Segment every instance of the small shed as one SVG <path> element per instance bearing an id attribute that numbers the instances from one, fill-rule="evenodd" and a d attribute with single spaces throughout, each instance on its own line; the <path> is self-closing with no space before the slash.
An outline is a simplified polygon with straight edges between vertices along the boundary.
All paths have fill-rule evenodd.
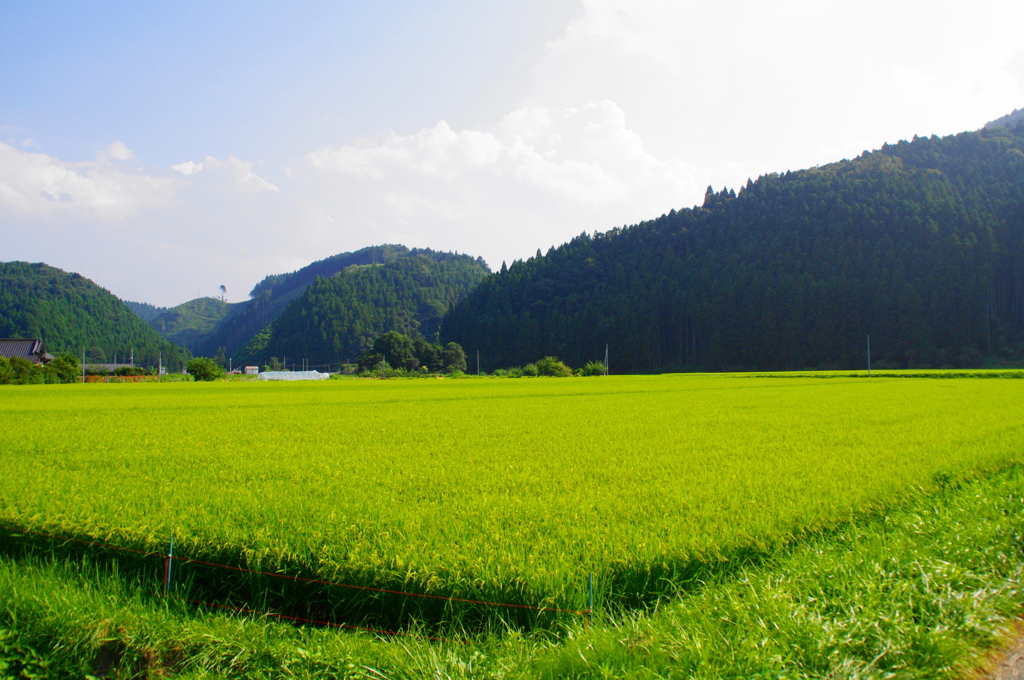
<path id="1" fill-rule="evenodd" d="M 244 375 L 259 375 L 259 366 L 244 366 Z"/>
<path id="2" fill-rule="evenodd" d="M 45 352 L 42 339 L 37 338 L 33 339 L 0 338 L 0 357 L 11 358 L 17 357 L 25 359 L 36 365 L 45 365 L 56 357 Z"/>

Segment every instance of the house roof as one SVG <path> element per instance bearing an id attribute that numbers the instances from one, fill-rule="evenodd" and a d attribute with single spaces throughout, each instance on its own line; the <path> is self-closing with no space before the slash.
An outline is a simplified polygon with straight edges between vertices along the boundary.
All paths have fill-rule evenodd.
<path id="1" fill-rule="evenodd" d="M 38 338 L 32 339 L 0 338 L 0 357 L 4 357 L 8 358 L 19 357 L 35 363 L 45 363 L 55 358 L 44 351 L 42 340 Z"/>

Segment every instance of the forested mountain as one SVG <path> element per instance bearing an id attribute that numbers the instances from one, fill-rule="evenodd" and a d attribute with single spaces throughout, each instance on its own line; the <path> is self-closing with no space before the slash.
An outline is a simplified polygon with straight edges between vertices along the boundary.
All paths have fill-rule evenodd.
<path id="1" fill-rule="evenodd" d="M 985 128 L 1002 127 L 1013 127 L 1022 122 L 1024 122 L 1024 109 L 1015 109 L 1013 112 L 986 124 Z"/>
<path id="2" fill-rule="evenodd" d="M 181 370 L 188 353 L 165 340 L 112 294 L 86 278 L 40 263 L 8 262 L 0 264 L 0 337 L 40 337 L 51 354 L 67 352 L 80 356 L 84 347 L 88 362 L 113 362 L 114 356 L 125 362 L 134 350 L 135 365 L 156 367 L 162 352 L 163 365 L 171 370 Z"/>
<path id="3" fill-rule="evenodd" d="M 764 176 L 736 191 L 708 191 L 702 206 L 672 212 L 648 223 L 578 237 L 545 255 L 517 262 L 488 278 L 446 316 L 440 340 L 459 342 L 471 356 L 479 349 L 485 369 L 521 365 L 552 353 L 574 365 L 602 357 L 608 342 L 612 372 L 750 368 L 864 367 L 868 334 L 876 367 L 977 366 L 988 356 L 1020 360 L 1024 354 L 1024 125 L 1012 129 L 997 126 L 943 138 L 915 138 L 849 160 L 807 170 Z"/>
<path id="4" fill-rule="evenodd" d="M 228 356 L 234 355 L 257 334 L 267 329 L 268 325 L 284 311 L 288 304 L 302 295 L 306 288 L 319 277 L 330 277 L 350 266 L 383 263 L 409 254 L 409 249 L 399 245 L 381 245 L 336 255 L 312 263 L 292 273 L 267 276 L 250 291 L 250 300 L 234 304 L 221 323 L 206 337 L 197 341 L 194 352 L 201 355 L 212 356 L 222 347 Z"/>
<path id="5" fill-rule="evenodd" d="M 148 303 L 123 300 L 123 303 L 134 313 L 145 321 L 149 322 L 169 309 L 165 307 L 159 307 Z"/>
<path id="6" fill-rule="evenodd" d="M 219 324 L 230 312 L 233 305 L 217 298 L 206 297 L 195 299 L 166 310 L 148 321 L 149 325 L 160 334 L 175 344 L 194 350 L 210 337 Z"/>
<path id="7" fill-rule="evenodd" d="M 388 331 L 397 331 L 411 337 L 436 342 L 443 316 L 487 275 L 488 271 L 482 260 L 471 256 L 436 252 L 426 249 L 409 249 L 399 246 L 385 246 L 388 255 L 375 263 L 350 265 L 333 276 L 320 276 L 266 329 L 255 337 L 235 358 L 240 362 L 266 362 L 272 357 L 282 358 L 288 356 L 307 359 L 311 364 L 326 364 L 347 360 L 354 361 L 363 352 L 371 348 L 375 338 Z"/>

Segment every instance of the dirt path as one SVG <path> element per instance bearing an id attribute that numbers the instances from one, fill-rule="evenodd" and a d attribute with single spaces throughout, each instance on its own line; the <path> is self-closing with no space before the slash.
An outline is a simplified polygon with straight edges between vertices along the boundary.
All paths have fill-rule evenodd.
<path id="1" fill-rule="evenodd" d="M 980 676 L 985 680 L 1024 680 L 1024 640 L 1019 639 L 999 656 L 993 659 L 994 663 L 988 675 Z"/>
<path id="2" fill-rule="evenodd" d="M 968 676 L 969 680 L 1024 680 L 1024 622 L 1018 622 L 1014 629 L 1014 634 L 1006 646 L 994 651 L 978 669 L 975 673 Z"/>

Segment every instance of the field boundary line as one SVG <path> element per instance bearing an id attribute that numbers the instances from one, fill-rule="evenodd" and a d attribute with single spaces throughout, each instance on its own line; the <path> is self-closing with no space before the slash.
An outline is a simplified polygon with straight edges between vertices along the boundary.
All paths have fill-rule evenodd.
<path id="1" fill-rule="evenodd" d="M 592 613 L 592 609 L 576 610 L 521 604 L 503 603 L 422 593 L 414 593 L 390 589 L 371 587 L 270 572 L 243 567 L 228 565 L 175 555 L 171 556 L 162 552 L 148 552 L 108 543 L 55 535 L 28 529 L 16 528 L 0 524 L 0 528 L 13 533 L 25 533 L 61 541 L 75 542 L 81 544 L 132 553 L 144 557 L 159 557 L 176 560 L 181 563 L 190 563 L 276 578 L 337 587 L 412 597 L 425 598 L 495 607 L 515 608 L 543 612 L 565 613 L 585 616 Z"/>

